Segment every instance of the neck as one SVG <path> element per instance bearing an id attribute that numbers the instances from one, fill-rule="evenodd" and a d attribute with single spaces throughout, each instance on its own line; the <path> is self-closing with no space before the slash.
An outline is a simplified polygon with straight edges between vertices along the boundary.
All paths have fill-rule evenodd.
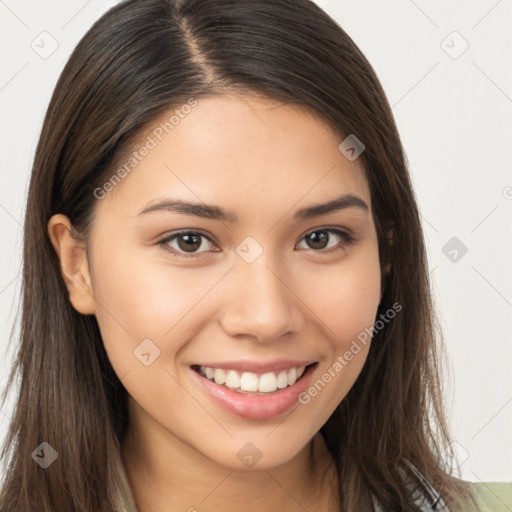
<path id="1" fill-rule="evenodd" d="M 128 480 L 139 512 L 166 512 L 173 510 L 212 512 L 221 510 L 227 512 L 242 510 L 249 512 L 267 510 L 295 511 L 299 509 L 325 511 L 339 510 L 337 472 L 320 433 L 315 434 L 311 441 L 288 462 L 276 468 L 243 470 L 226 467 L 211 460 L 179 440 L 161 427 L 146 429 L 141 421 L 131 421 L 123 442 L 122 451 Z"/>

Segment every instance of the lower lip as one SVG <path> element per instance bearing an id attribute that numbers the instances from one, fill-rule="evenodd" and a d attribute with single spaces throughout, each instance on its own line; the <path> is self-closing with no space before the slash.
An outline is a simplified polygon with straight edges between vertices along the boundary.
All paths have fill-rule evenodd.
<path id="1" fill-rule="evenodd" d="M 192 369 L 191 370 L 198 382 L 214 402 L 226 410 L 238 416 L 249 419 L 256 420 L 261 420 L 273 418 L 289 410 L 293 405 L 298 403 L 298 396 L 307 388 L 308 382 L 317 365 L 317 363 L 309 366 L 299 380 L 294 384 L 283 389 L 278 390 L 268 395 L 247 395 L 233 391 L 208 379 Z"/>

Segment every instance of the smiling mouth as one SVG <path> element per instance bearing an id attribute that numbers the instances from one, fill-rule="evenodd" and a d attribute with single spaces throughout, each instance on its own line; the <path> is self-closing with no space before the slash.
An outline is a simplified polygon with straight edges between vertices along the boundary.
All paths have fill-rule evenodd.
<path id="1" fill-rule="evenodd" d="M 318 364 L 317 362 L 309 365 L 291 368 L 277 372 L 256 373 L 252 372 L 240 372 L 236 370 L 215 368 L 198 365 L 192 365 L 191 368 L 202 376 L 218 385 L 235 392 L 248 395 L 269 395 L 283 389 L 285 389 L 293 385 L 302 378 L 307 369 Z"/>

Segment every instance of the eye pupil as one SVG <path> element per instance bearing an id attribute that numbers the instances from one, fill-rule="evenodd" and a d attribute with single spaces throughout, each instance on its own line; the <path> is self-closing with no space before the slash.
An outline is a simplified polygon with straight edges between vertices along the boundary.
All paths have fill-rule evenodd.
<path id="1" fill-rule="evenodd" d="M 181 250 L 192 252 L 200 248 L 201 244 L 201 237 L 193 234 L 186 234 L 178 236 L 178 244 Z M 181 242 L 183 241 L 187 242 L 184 244 Z"/>
<path id="2" fill-rule="evenodd" d="M 320 249 L 325 248 L 328 242 L 328 236 L 326 231 L 319 231 L 311 233 L 308 237 L 309 241 L 313 243 L 312 248 Z"/>

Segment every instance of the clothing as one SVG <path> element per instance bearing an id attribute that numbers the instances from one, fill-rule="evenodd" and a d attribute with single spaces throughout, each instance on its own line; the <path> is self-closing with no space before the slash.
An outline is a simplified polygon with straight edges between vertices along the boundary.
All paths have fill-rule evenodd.
<path id="1" fill-rule="evenodd" d="M 477 505 L 479 512 L 512 512 L 512 483 L 482 483 L 472 484 L 473 496 Z M 417 512 L 450 512 L 440 496 L 417 470 L 413 469 L 422 485 L 424 493 L 417 492 L 416 497 L 416 502 L 418 506 Z M 123 472 L 122 478 L 123 482 L 123 505 L 120 512 L 138 512 L 127 478 L 126 473 Z M 373 502 L 374 512 L 386 512 L 376 499 L 373 496 Z"/>
<path id="2" fill-rule="evenodd" d="M 119 512 L 138 512 L 128 481 L 126 473 L 123 467 L 121 478 L 122 476 L 122 506 Z"/>
<path id="3" fill-rule="evenodd" d="M 512 512 L 512 483 L 495 483 L 481 482 L 479 483 L 473 484 L 473 495 L 480 512 Z"/>
<path id="4" fill-rule="evenodd" d="M 450 512 L 448 508 L 440 496 L 421 473 L 411 464 L 408 461 L 407 464 L 411 471 L 416 475 L 419 486 L 414 489 L 412 488 L 414 500 L 415 503 L 418 507 L 417 512 Z M 374 512 L 387 512 L 381 505 L 373 494 L 372 496 Z M 406 476 L 403 470 L 401 473 Z M 410 483 L 408 487 L 412 487 Z"/>

